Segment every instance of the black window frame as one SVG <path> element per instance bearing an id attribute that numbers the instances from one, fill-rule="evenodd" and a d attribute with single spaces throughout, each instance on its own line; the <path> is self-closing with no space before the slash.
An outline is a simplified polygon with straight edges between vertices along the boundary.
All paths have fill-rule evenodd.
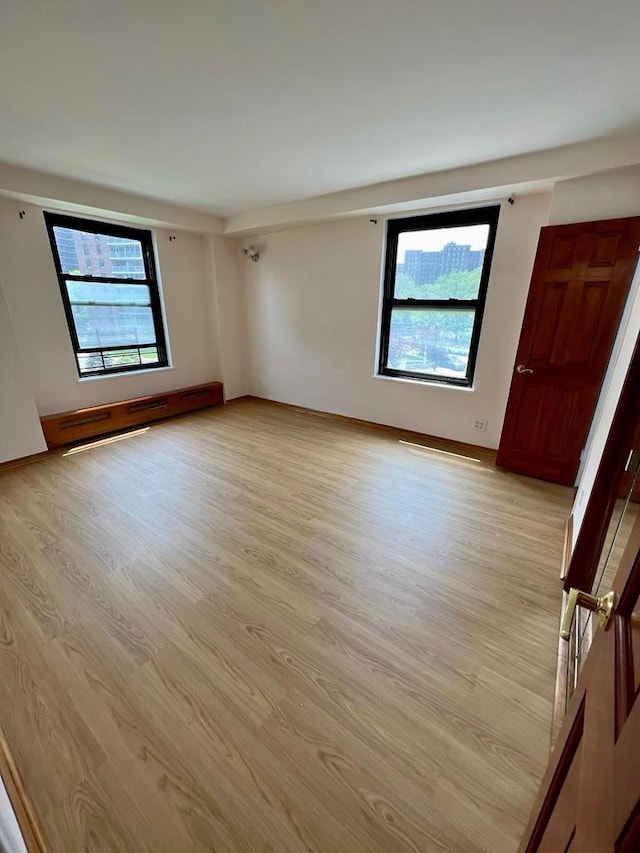
<path id="1" fill-rule="evenodd" d="M 126 373 L 142 370 L 152 370 L 169 366 L 166 338 L 157 276 L 152 234 L 150 230 L 136 228 L 43 211 L 63 305 L 76 361 L 76 367 L 80 378 Z M 67 288 L 66 281 L 121 285 L 142 285 L 148 287 L 156 343 L 142 344 L 132 344 L 98 347 L 81 347 L 79 341 Z M 63 272 L 54 230 L 57 226 L 97 235 L 110 236 L 136 240 L 141 244 L 145 274 L 144 278 L 112 277 L 89 274 L 75 275 Z M 104 353 L 136 350 L 141 363 L 109 367 L 105 365 Z M 89 370 L 81 370 L 79 356 L 85 354 L 101 354 L 104 367 Z M 158 361 L 151 363 L 143 363 L 140 350 L 152 346 L 157 349 Z"/>
<path id="2" fill-rule="evenodd" d="M 501 205 L 483 207 L 387 220 L 386 245 L 380 335 L 378 375 L 396 378 L 407 378 L 430 383 L 438 383 L 463 387 L 471 387 L 473 382 L 497 229 Z M 489 224 L 489 233 L 483 261 L 483 265 L 477 298 L 473 300 L 396 298 L 395 291 L 398 239 L 401 233 L 416 231 L 471 226 L 480 224 Z M 443 308 L 449 310 L 466 310 L 473 309 L 475 313 L 466 376 L 462 378 L 441 375 L 421 371 L 401 370 L 387 366 L 390 337 L 392 310 L 398 308 L 428 309 Z"/>

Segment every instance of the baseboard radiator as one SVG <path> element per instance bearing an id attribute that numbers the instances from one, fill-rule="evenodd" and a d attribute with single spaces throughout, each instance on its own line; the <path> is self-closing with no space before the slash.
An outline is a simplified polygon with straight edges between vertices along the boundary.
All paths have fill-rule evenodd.
<path id="1" fill-rule="evenodd" d="M 212 382 L 201 385 L 179 389 L 168 392 L 78 410 L 48 415 L 40 419 L 48 448 L 51 450 L 85 440 L 99 437 L 140 425 L 209 407 L 220 405 L 224 402 L 223 384 L 219 382 Z"/>

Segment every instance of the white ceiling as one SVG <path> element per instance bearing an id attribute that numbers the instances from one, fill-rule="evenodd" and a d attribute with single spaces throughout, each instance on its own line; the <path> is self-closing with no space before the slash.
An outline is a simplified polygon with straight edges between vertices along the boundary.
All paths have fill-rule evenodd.
<path id="1" fill-rule="evenodd" d="M 0 0 L 0 161 L 104 185 L 224 215 L 281 202 L 625 132 L 640 128 L 640 3 L 631 0 L 294 0 Z"/>

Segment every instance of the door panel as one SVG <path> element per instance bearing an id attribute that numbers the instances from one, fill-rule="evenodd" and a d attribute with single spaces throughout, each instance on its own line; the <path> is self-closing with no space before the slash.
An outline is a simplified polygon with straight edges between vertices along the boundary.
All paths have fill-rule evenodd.
<path id="1" fill-rule="evenodd" d="M 550 253 L 549 269 L 557 270 L 560 269 L 569 269 L 573 266 L 577 243 L 576 236 L 572 235 L 563 236 L 562 234 L 555 234 L 552 239 Z"/>
<path id="2" fill-rule="evenodd" d="M 543 808 L 543 817 L 538 827 L 534 841 L 537 845 L 537 853 L 555 853 L 566 850 L 574 838 L 576 829 L 582 748 L 582 737 L 584 725 L 584 704 L 577 714 L 561 760 L 561 768 L 555 790 L 549 791 L 549 797 Z"/>
<path id="3" fill-rule="evenodd" d="M 497 460 L 499 467 L 569 485 L 573 485 L 611 350 L 631 281 L 640 243 L 640 217 L 542 228 L 515 364 L 524 366 L 525 372 L 514 372 Z"/>
<path id="4" fill-rule="evenodd" d="M 619 231 L 599 234 L 594 241 L 591 256 L 588 263 L 589 268 L 604 267 L 614 268 L 618 255 L 621 236 Z"/>
<path id="5" fill-rule="evenodd" d="M 581 289 L 582 302 L 577 307 L 577 314 L 580 318 L 580 322 L 572 322 L 571 334 L 564 357 L 567 362 L 573 362 L 579 364 L 589 364 L 595 356 L 599 341 L 592 335 L 591 330 L 601 328 L 603 315 L 606 305 L 608 282 L 590 282 Z"/>
<path id="6" fill-rule="evenodd" d="M 638 802 L 634 817 L 620 838 L 616 849 L 616 853 L 636 853 L 640 848 L 640 801 Z"/>
<path id="7" fill-rule="evenodd" d="M 637 603 L 631 618 L 631 653 L 633 668 L 635 675 L 635 680 L 633 686 L 634 692 L 637 694 L 640 689 L 640 607 Z"/>
<path id="8" fill-rule="evenodd" d="M 629 754 L 637 756 L 640 748 L 640 708 L 636 703 L 624 724 L 616 752 L 614 800 L 614 812 L 616 825 L 621 831 L 637 806 L 640 794 L 640 762 L 633 763 L 628 760 Z"/>
<path id="9" fill-rule="evenodd" d="M 563 310 L 569 284 L 549 282 L 545 282 L 541 296 L 532 344 L 530 358 L 538 362 L 552 362 L 555 348 L 559 337 L 559 327 L 562 317 L 567 315 Z"/>
<path id="10" fill-rule="evenodd" d="M 575 835 L 577 804 L 581 750 L 578 750 L 571 766 L 563 787 L 540 844 L 538 853 L 557 853 L 569 849 Z"/>

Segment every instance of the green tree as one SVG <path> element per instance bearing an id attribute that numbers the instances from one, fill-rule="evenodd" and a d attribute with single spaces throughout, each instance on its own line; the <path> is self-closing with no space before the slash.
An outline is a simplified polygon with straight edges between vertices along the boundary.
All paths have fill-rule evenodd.
<path id="1" fill-rule="evenodd" d="M 481 272 L 481 267 L 472 270 L 456 271 L 440 277 L 432 284 L 426 286 L 427 296 L 422 298 L 435 299 L 476 299 L 478 294 Z"/>
<path id="2" fill-rule="evenodd" d="M 471 270 L 455 271 L 440 277 L 434 282 L 430 284 L 418 285 L 413 278 L 405 273 L 401 273 L 396 276 L 395 289 L 395 297 L 401 299 L 472 299 L 477 298 L 481 273 L 481 267 Z"/>
<path id="3" fill-rule="evenodd" d="M 401 273 L 396 276 L 395 287 L 395 296 L 400 299 L 407 298 L 429 298 L 426 294 L 425 286 L 418 286 L 412 277 L 404 273 Z"/>

